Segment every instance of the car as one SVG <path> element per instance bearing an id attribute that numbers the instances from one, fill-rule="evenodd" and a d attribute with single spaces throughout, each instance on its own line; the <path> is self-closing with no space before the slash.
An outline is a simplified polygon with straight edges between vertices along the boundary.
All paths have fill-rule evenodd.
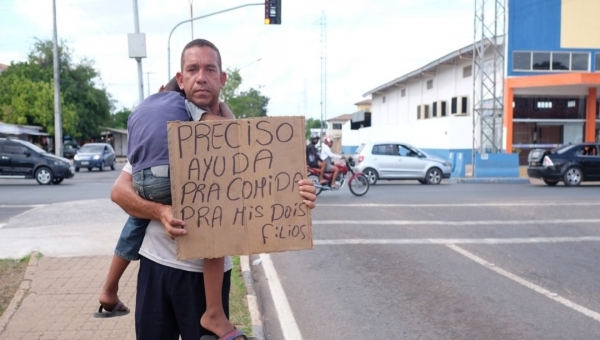
<path id="1" fill-rule="evenodd" d="M 451 163 L 441 158 L 429 155 L 425 152 L 413 146 L 406 143 L 393 141 L 389 142 L 374 142 L 364 143 L 359 146 L 356 152 L 356 158 L 358 162 L 357 170 L 363 172 L 369 180 L 370 185 L 376 184 L 378 180 L 382 179 L 389 180 L 417 180 L 422 184 L 440 184 L 442 180 L 450 178 L 452 170 Z"/>
<path id="2" fill-rule="evenodd" d="M 74 168 L 70 163 L 68 159 L 51 154 L 31 143 L 15 138 L 0 138 L 0 178 L 35 178 L 40 185 L 59 184 L 66 178 L 70 178 L 74 177 Z"/>
<path id="3" fill-rule="evenodd" d="M 63 156 L 66 158 L 70 159 L 74 158 L 74 157 L 77 152 L 79 148 L 77 145 L 69 144 L 65 144 L 63 150 Z"/>
<path id="4" fill-rule="evenodd" d="M 527 173 L 530 178 L 537 178 L 542 180 L 549 186 L 555 186 L 561 181 L 567 186 L 578 186 L 581 182 L 588 181 L 600 181 L 600 143 L 579 143 L 565 145 L 551 150 L 541 149 L 532 149 L 528 155 L 528 162 Z"/>
<path id="5" fill-rule="evenodd" d="M 74 163 L 75 171 L 78 172 L 82 167 L 87 168 L 90 172 L 93 168 L 97 168 L 103 172 L 106 166 L 110 166 L 111 171 L 116 169 L 116 157 L 115 152 L 111 145 L 106 143 L 88 143 L 81 146 L 74 158 Z"/>

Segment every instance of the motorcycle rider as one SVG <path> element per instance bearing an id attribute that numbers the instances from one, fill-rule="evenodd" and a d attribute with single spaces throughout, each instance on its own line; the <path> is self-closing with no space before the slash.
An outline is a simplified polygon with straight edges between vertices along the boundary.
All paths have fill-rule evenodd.
<path id="1" fill-rule="evenodd" d="M 344 157 L 340 155 L 333 153 L 330 148 L 333 144 L 333 140 L 331 136 L 326 136 L 323 143 L 321 152 L 320 157 L 325 164 L 325 172 L 333 172 L 333 176 L 332 178 L 331 185 L 332 189 L 337 187 L 336 181 L 339 172 L 339 168 L 333 164 L 333 159 L 343 159 Z M 323 179 L 324 171 L 321 175 L 321 180 Z"/>
<path id="2" fill-rule="evenodd" d="M 328 181 L 323 179 L 326 167 L 326 163 L 321 159 L 317 150 L 315 146 L 319 141 L 319 135 L 313 134 L 309 143 L 306 148 L 306 162 L 309 167 L 314 168 L 320 168 L 320 184 L 326 184 Z"/>

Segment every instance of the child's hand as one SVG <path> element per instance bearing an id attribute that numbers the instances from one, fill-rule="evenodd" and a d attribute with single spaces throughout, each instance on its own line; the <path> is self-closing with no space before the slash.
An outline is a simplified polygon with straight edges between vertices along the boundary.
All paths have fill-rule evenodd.
<path id="1" fill-rule="evenodd" d="M 300 195 L 304 198 L 304 203 L 311 209 L 315 208 L 316 206 L 315 201 L 317 196 L 316 195 L 316 189 L 315 189 L 313 181 L 309 179 L 303 179 L 299 181 L 298 182 L 299 187 L 300 191 Z"/>

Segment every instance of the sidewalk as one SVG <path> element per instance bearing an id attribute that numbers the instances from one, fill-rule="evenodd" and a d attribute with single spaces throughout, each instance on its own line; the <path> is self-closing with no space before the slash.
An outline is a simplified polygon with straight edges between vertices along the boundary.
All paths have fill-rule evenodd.
<path id="1" fill-rule="evenodd" d="M 125 316 L 110 318 L 94 318 L 93 314 L 99 307 L 98 298 L 112 258 L 114 247 L 127 216 L 123 211 L 108 199 L 59 203 L 35 208 L 13 218 L 0 229 L 0 258 L 20 258 L 38 250 L 43 256 L 39 258 L 33 253 L 20 288 L 0 318 L 0 340 L 32 339 L 39 340 L 135 339 L 135 326 L 134 321 L 136 285 L 139 262 L 131 262 L 120 282 L 119 298 L 131 309 L 131 313 Z M 247 298 L 252 320 L 254 336 L 263 340 L 262 326 L 247 257 L 241 257 L 242 269 L 246 284 Z M 96 216 L 96 219 L 90 220 L 90 216 Z"/>

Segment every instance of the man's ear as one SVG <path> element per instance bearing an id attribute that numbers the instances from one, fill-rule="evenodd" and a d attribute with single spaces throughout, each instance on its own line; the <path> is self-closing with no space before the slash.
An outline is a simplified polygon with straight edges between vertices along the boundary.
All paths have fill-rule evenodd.
<path id="1" fill-rule="evenodd" d="M 180 89 L 185 92 L 183 84 L 183 74 L 182 76 L 181 72 L 177 72 L 176 77 L 177 82 Z"/>
<path id="2" fill-rule="evenodd" d="M 221 72 L 220 78 L 221 84 L 221 88 L 223 88 L 226 82 L 227 78 L 227 73 L 225 72 Z"/>

